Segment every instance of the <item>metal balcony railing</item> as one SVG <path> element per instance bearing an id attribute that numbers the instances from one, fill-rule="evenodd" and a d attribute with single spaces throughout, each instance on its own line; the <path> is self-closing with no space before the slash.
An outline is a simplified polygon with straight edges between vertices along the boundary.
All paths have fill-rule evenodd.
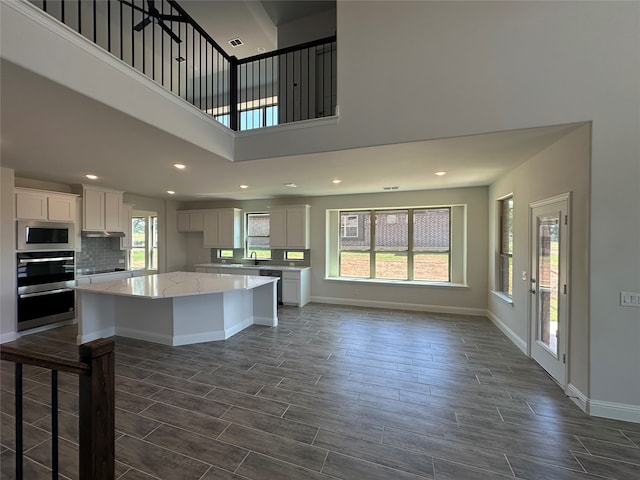
<path id="1" fill-rule="evenodd" d="M 175 0 L 28 0 L 33 4 L 172 92 L 233 130 L 246 130 L 335 115 L 337 93 L 336 82 L 337 75 L 336 36 L 239 60 L 227 54 L 189 15 Z"/>

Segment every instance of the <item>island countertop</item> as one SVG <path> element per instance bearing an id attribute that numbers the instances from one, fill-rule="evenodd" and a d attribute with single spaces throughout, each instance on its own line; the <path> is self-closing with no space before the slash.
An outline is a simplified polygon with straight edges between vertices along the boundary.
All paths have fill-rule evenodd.
<path id="1" fill-rule="evenodd" d="M 190 272 L 171 272 L 131 278 L 89 285 L 83 285 L 74 287 L 77 291 L 154 299 L 221 293 L 237 290 L 249 290 L 278 280 L 273 277 L 243 276 Z"/>

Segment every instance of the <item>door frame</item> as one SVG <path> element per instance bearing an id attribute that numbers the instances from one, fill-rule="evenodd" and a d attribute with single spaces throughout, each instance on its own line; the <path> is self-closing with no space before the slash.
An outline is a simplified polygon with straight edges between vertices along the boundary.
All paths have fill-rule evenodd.
<path id="1" fill-rule="evenodd" d="M 562 211 L 566 219 L 564 233 L 561 237 L 562 247 L 565 253 L 565 259 L 560 261 L 564 271 L 561 277 L 566 285 L 566 294 L 563 294 L 565 306 L 566 317 L 563 334 L 560 339 L 559 343 L 565 356 L 564 367 L 564 383 L 559 385 L 566 393 L 569 383 L 569 369 L 571 358 L 569 347 L 571 310 L 571 222 L 571 191 L 560 194 L 529 203 L 528 215 L 529 243 L 528 253 L 529 283 L 536 273 L 533 271 L 534 259 L 537 254 L 536 250 L 537 243 L 536 239 L 537 231 L 532 227 L 534 218 L 534 209 L 563 201 L 565 205 Z M 533 359 L 533 346 L 536 341 L 536 326 L 537 318 L 534 318 L 532 304 L 535 300 L 531 292 L 531 282 L 527 287 L 527 296 L 528 336 L 527 353 L 529 357 Z"/>

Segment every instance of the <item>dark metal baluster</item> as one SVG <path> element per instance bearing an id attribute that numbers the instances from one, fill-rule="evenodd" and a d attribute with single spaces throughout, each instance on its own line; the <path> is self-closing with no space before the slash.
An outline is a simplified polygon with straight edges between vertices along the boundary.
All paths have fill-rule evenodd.
<path id="1" fill-rule="evenodd" d="M 57 370 L 51 370 L 51 408 L 52 422 L 51 426 L 52 432 L 51 448 L 52 460 L 52 476 L 53 480 L 57 480 L 58 478 L 59 465 L 58 450 L 58 374 Z"/>
<path id="2" fill-rule="evenodd" d="M 199 32 L 199 109 L 202 110 L 202 95 L 203 91 L 202 86 L 202 36 Z"/>
<path id="3" fill-rule="evenodd" d="M 134 42 L 134 11 L 135 11 L 132 7 L 131 12 L 131 65 L 134 69 L 135 67 L 135 61 Z M 135 3 L 135 0 L 132 0 L 133 3 Z"/>
<path id="4" fill-rule="evenodd" d="M 329 104 L 330 111 L 329 115 L 334 115 L 334 114 L 333 89 L 334 85 L 333 84 L 333 62 L 334 48 L 334 44 L 330 42 L 331 53 L 330 58 L 331 62 L 330 67 L 330 89 L 331 87 L 330 94 L 330 106 Z"/>
<path id="5" fill-rule="evenodd" d="M 47 0 L 43 0 L 42 4 L 42 8 L 44 12 L 47 12 Z"/>
<path id="6" fill-rule="evenodd" d="M 79 1 L 77 2 L 78 6 L 78 33 L 82 34 L 82 30 L 81 11 L 81 1 Z"/>
<path id="7" fill-rule="evenodd" d="M 97 44 L 97 25 L 96 10 L 97 6 L 96 1 L 98 0 L 93 0 L 93 42 Z"/>
<path id="8" fill-rule="evenodd" d="M 311 111 L 311 91 L 310 86 L 311 86 L 310 82 L 311 58 L 311 46 L 307 50 L 307 85 L 306 90 L 307 88 L 307 119 L 312 118 Z"/>
<path id="9" fill-rule="evenodd" d="M 140 32 L 142 36 L 142 73 L 146 75 L 146 50 L 145 46 L 146 34 L 146 28 L 142 28 Z M 151 25 L 153 31 L 153 21 Z M 142 14 L 142 18 L 144 18 L 144 14 Z"/>
<path id="10" fill-rule="evenodd" d="M 120 46 L 120 59 L 123 60 L 123 4 L 121 3 L 119 4 L 120 8 L 120 16 L 119 23 L 120 28 L 119 32 Z"/>
<path id="11" fill-rule="evenodd" d="M 191 102 L 194 106 L 196 105 L 195 100 L 195 28 L 192 27 L 192 59 L 191 63 L 192 67 L 192 102 Z"/>
<path id="12" fill-rule="evenodd" d="M 16 465 L 15 469 L 16 473 L 16 480 L 23 480 L 23 474 L 23 412 L 22 405 L 23 387 L 22 364 L 16 362 L 15 367 L 15 440 L 16 447 L 15 452 L 15 459 Z"/>
<path id="13" fill-rule="evenodd" d="M 107 3 L 107 44 L 108 50 L 111 54 L 111 7 L 111 3 L 109 0 Z"/>
<path id="14" fill-rule="evenodd" d="M 61 3 L 61 20 L 63 24 L 65 21 L 65 0 L 62 0 Z"/>
<path id="15" fill-rule="evenodd" d="M 155 80 L 155 30 L 156 30 L 154 25 L 152 24 L 151 34 L 152 48 L 152 53 L 151 51 L 152 57 L 152 79 Z M 161 2 L 161 8 L 163 8 L 164 2 Z"/>

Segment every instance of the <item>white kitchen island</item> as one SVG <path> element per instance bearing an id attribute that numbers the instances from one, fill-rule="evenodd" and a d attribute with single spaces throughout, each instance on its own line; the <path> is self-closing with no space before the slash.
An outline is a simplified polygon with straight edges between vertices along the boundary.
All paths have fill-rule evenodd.
<path id="1" fill-rule="evenodd" d="M 78 297 L 78 345 L 98 338 L 119 335 L 174 346 L 226 339 L 252 324 L 277 326 L 277 278 L 267 277 L 185 272 L 172 272 L 75 287 Z"/>

